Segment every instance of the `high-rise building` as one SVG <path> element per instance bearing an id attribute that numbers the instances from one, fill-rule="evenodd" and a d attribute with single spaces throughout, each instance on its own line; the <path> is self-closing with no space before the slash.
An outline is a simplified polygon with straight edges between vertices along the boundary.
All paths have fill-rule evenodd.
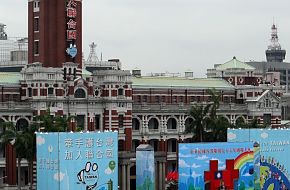
<path id="1" fill-rule="evenodd" d="M 61 68 L 65 62 L 73 62 L 78 64 L 77 68 L 81 69 L 82 67 L 82 0 L 28 0 L 28 25 L 29 43 L 28 47 L 29 51 L 28 62 L 31 63 L 38 62 L 42 63 L 44 67 L 50 67 Z"/>

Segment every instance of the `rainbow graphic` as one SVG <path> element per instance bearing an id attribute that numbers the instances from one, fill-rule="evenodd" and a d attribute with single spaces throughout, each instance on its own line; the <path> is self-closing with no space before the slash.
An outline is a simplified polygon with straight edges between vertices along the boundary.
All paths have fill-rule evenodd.
<path id="1" fill-rule="evenodd" d="M 251 162 L 253 162 L 254 158 L 254 152 L 252 151 L 248 151 L 246 152 L 245 152 L 241 154 L 235 159 L 234 166 L 235 169 L 240 169 L 248 163 Z"/>

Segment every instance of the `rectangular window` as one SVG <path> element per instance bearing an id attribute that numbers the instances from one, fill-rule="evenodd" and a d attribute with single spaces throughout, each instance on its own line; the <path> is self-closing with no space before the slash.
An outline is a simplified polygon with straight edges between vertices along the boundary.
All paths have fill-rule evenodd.
<path id="1" fill-rule="evenodd" d="M 100 115 L 95 115 L 95 130 L 100 130 Z"/>
<path id="2" fill-rule="evenodd" d="M 39 41 L 37 40 L 38 41 L 34 41 L 34 53 L 35 55 L 39 55 Z"/>
<path id="3" fill-rule="evenodd" d="M 28 97 L 32 97 L 32 88 L 28 88 Z"/>
<path id="4" fill-rule="evenodd" d="M 39 0 L 35 0 L 33 4 L 34 12 L 38 12 L 40 7 L 40 1 Z"/>
<path id="5" fill-rule="evenodd" d="M 39 17 L 35 17 L 34 20 L 34 29 L 35 33 L 37 31 L 39 31 Z"/>
<path id="6" fill-rule="evenodd" d="M 48 95 L 53 95 L 54 93 L 54 88 L 50 87 L 49 89 L 48 87 Z"/>
<path id="7" fill-rule="evenodd" d="M 147 102 L 147 96 L 143 96 L 143 102 Z"/>
<path id="8" fill-rule="evenodd" d="M 160 96 L 155 96 L 155 103 L 160 103 Z"/>
<path id="9" fill-rule="evenodd" d="M 118 121 L 119 123 L 119 128 L 123 128 L 124 124 L 124 116 L 123 115 L 119 115 Z"/>

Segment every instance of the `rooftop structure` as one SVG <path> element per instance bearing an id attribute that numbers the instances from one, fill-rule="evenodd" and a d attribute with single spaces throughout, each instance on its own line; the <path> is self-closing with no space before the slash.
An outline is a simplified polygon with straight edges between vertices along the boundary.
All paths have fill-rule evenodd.
<path id="1" fill-rule="evenodd" d="M 271 38 L 270 40 L 271 42 L 266 51 L 266 54 L 267 62 L 283 62 L 284 58 L 285 60 L 286 51 L 282 49 L 281 50 L 281 45 L 279 43 L 277 31 L 277 28 L 275 24 L 273 24 L 271 28 Z"/>
<path id="2" fill-rule="evenodd" d="M 7 40 L 7 35 L 5 31 L 5 26 L 7 25 L 0 23 L 0 40 Z"/>

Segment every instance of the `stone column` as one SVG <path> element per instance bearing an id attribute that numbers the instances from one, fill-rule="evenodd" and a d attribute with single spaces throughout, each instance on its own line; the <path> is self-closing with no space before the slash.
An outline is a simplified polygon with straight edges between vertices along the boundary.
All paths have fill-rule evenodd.
<path id="1" fill-rule="evenodd" d="M 125 190 L 130 190 L 130 164 L 129 164 L 125 167 L 127 167 L 127 189 Z"/>
<path id="2" fill-rule="evenodd" d="M 126 169 L 124 164 L 120 165 L 122 166 L 122 190 L 126 190 Z"/>
<path id="3" fill-rule="evenodd" d="M 155 179 L 155 189 L 158 190 L 159 186 L 158 179 L 158 164 L 156 161 L 154 165 L 155 165 L 155 177 L 154 175 Z"/>
<path id="4" fill-rule="evenodd" d="M 162 162 L 162 170 L 163 168 L 162 175 L 163 173 L 162 178 L 162 184 L 164 190 L 165 188 L 165 179 L 166 173 L 165 162 Z"/>
<path id="5" fill-rule="evenodd" d="M 158 179 L 159 183 L 159 190 L 163 190 L 162 177 L 162 172 L 163 174 L 162 170 L 163 172 L 162 166 L 162 162 L 159 162 L 159 168 L 158 172 L 159 176 L 159 181 Z"/>

